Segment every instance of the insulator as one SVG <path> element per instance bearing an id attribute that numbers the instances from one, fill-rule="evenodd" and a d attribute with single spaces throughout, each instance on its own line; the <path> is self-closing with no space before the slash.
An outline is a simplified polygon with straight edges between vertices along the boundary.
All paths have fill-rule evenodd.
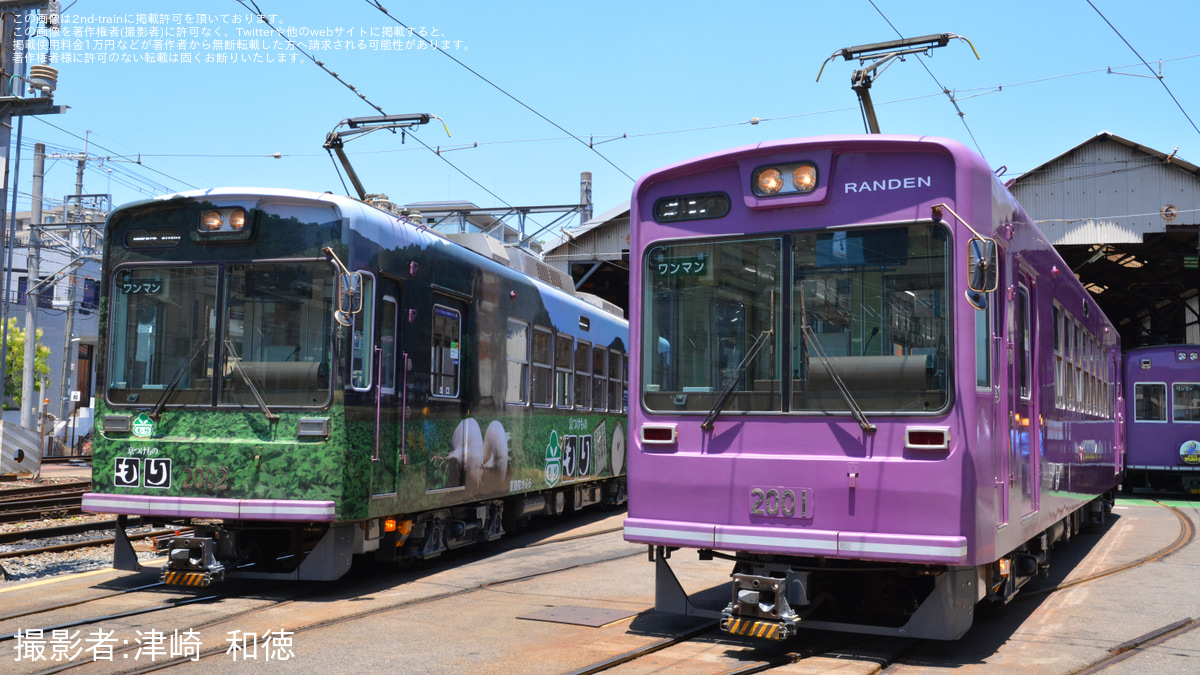
<path id="1" fill-rule="evenodd" d="M 50 65 L 30 65 L 30 73 L 29 82 L 34 92 L 52 92 L 56 89 L 57 77 L 57 70 Z"/>

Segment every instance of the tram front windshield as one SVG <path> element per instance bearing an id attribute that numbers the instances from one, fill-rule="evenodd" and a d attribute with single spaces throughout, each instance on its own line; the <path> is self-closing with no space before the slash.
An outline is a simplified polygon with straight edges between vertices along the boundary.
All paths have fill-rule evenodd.
<path id="1" fill-rule="evenodd" d="M 733 386 L 723 411 L 849 414 L 852 408 L 839 382 L 861 410 L 887 413 L 938 412 L 948 404 L 949 337 L 949 236 L 945 227 L 930 222 L 901 226 L 839 230 L 801 231 L 773 236 L 662 243 L 647 250 L 644 271 L 642 370 L 644 407 L 652 412 L 707 414 L 723 391 Z"/>
<path id="2" fill-rule="evenodd" d="M 111 283 L 112 310 L 108 323 L 109 340 L 108 399 L 112 404 L 155 405 L 165 398 L 165 405 L 210 406 L 256 406 L 255 390 L 268 406 L 323 407 L 330 399 L 329 375 L 332 356 L 334 277 L 331 265 L 317 262 L 274 262 L 218 265 L 128 267 L 117 271 Z"/>

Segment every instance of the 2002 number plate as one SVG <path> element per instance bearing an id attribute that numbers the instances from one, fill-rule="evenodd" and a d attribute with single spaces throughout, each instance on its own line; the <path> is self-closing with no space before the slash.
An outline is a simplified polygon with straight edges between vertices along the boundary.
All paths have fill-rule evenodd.
<path id="1" fill-rule="evenodd" d="M 750 514 L 757 516 L 796 518 L 811 518 L 813 509 L 813 497 L 811 489 L 803 488 L 754 487 L 750 491 Z"/>

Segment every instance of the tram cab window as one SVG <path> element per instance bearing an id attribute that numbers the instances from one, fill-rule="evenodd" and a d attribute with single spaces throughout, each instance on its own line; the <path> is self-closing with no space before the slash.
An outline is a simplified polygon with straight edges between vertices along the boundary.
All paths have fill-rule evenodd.
<path id="1" fill-rule="evenodd" d="M 360 273 L 362 277 L 362 293 L 363 301 L 362 310 L 354 315 L 352 334 L 351 359 L 351 384 L 354 389 L 363 390 L 370 388 L 373 377 L 373 368 L 374 304 L 374 277 L 367 273 Z"/>
<path id="2" fill-rule="evenodd" d="M 268 406 L 318 407 L 329 403 L 334 289 L 332 267 L 324 262 L 292 262 L 181 266 L 138 266 L 118 271 L 114 276 L 112 315 L 109 322 L 110 372 L 108 399 L 112 404 L 213 406 L 256 406 L 258 396 Z M 224 288 L 224 298 L 218 298 L 218 288 Z"/>
<path id="3" fill-rule="evenodd" d="M 394 392 L 396 384 L 396 341 L 398 306 L 396 299 L 390 296 L 385 296 L 382 300 L 380 311 L 380 338 L 381 378 L 380 385 L 381 389 L 388 393 Z"/>
<path id="4" fill-rule="evenodd" d="M 459 388 L 461 325 L 461 315 L 457 310 L 441 305 L 434 305 L 431 363 L 432 367 L 431 378 L 432 395 L 436 397 L 459 397 Z"/>

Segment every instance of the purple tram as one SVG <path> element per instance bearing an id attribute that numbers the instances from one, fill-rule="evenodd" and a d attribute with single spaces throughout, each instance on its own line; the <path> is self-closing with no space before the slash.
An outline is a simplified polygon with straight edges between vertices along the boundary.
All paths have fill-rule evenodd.
<path id="1" fill-rule="evenodd" d="M 802 627 L 953 640 L 969 629 L 977 601 L 1008 601 L 1027 580 L 1047 569 L 1051 545 L 1106 517 L 1122 472 L 1118 332 L 980 156 L 951 139 L 878 136 L 836 136 L 769 142 L 699 157 L 645 175 L 635 187 L 631 215 L 630 438 L 626 540 L 648 544 L 656 569 L 656 605 L 659 610 L 717 617 L 728 632 L 784 640 Z M 729 602 L 721 612 L 694 606 L 667 561 L 681 547 L 734 563 Z"/>
<path id="2" fill-rule="evenodd" d="M 1135 349 L 1124 354 L 1124 385 L 1132 390 L 1126 405 L 1126 427 L 1128 451 L 1125 481 L 1121 487 L 1129 492 L 1135 487 L 1181 489 L 1200 494 L 1200 345 L 1167 345 Z"/>

